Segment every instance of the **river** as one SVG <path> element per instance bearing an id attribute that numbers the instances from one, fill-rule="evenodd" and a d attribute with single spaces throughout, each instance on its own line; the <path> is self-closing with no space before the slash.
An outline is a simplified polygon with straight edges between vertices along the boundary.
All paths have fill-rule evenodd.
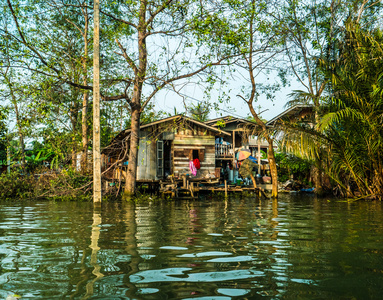
<path id="1" fill-rule="evenodd" d="M 256 299 L 381 299 L 383 294 L 383 211 L 381 202 L 359 202 L 349 203 L 335 199 L 319 199 L 311 195 L 282 195 L 278 201 L 261 200 L 251 197 L 167 201 L 139 204 L 115 202 L 104 202 L 101 209 L 93 207 L 92 203 L 40 201 L 30 202 L 0 202 L 0 299 L 6 299 L 7 295 L 18 294 L 23 299 Z"/>

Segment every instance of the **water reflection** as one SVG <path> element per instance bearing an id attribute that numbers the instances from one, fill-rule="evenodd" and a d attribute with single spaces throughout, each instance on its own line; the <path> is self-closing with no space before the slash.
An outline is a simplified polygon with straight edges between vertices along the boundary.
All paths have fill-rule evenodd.
<path id="1" fill-rule="evenodd" d="M 94 293 L 94 286 L 95 282 L 104 276 L 100 271 L 101 267 L 98 263 L 97 254 L 100 249 L 98 245 L 99 240 L 100 236 L 100 226 L 102 221 L 101 218 L 101 207 L 100 203 L 94 203 L 93 210 L 93 222 L 91 232 L 91 243 L 89 247 L 92 251 L 90 255 L 90 264 L 93 268 L 92 274 L 95 275 L 95 278 L 86 284 L 86 295 L 81 299 L 87 299 L 91 297 Z"/>
<path id="2" fill-rule="evenodd" d="M 57 203 L 53 202 L 0 204 L 0 299 L 12 293 L 19 294 L 24 299 L 210 299 L 251 299 L 259 297 L 292 299 L 301 298 L 366 298 L 379 298 L 381 294 L 383 262 L 383 216 L 381 203 L 348 203 L 298 196 L 281 198 L 278 202 L 244 198 L 217 200 L 164 202 L 141 205 L 130 203 L 103 203 L 102 209 L 93 207 L 92 203 Z"/>

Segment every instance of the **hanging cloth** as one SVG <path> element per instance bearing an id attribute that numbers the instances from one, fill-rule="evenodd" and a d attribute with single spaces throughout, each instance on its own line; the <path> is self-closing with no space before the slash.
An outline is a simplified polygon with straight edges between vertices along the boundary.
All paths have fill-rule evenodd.
<path id="1" fill-rule="evenodd" d="M 200 162 L 198 158 L 195 158 L 193 161 L 194 165 L 198 171 L 200 168 Z"/>
<path id="2" fill-rule="evenodd" d="M 192 160 L 191 162 L 190 160 L 189 164 L 189 168 L 193 176 L 196 176 L 197 172 L 197 170 Z"/>

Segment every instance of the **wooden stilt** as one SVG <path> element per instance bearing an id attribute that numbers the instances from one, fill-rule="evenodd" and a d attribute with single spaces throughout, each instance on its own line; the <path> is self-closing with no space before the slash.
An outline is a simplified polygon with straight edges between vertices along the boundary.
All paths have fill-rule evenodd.
<path id="1" fill-rule="evenodd" d="M 191 197 L 195 198 L 194 197 L 194 190 L 193 192 L 194 188 L 194 184 L 192 181 L 190 184 L 190 189 Z"/>

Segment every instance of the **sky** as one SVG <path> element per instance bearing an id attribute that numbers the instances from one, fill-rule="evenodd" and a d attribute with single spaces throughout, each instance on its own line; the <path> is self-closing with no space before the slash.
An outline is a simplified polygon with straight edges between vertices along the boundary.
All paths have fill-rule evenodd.
<path id="1" fill-rule="evenodd" d="M 295 87 L 289 87 L 283 88 L 275 94 L 275 98 L 273 101 L 266 99 L 266 97 L 261 95 L 254 106 L 257 112 L 262 111 L 261 117 L 267 120 L 270 120 L 285 110 L 284 106 L 288 100 L 288 94 L 290 94 L 293 89 L 297 89 L 297 85 L 295 83 Z M 229 103 L 225 104 L 220 104 L 220 110 L 216 112 L 217 111 L 212 110 L 209 116 L 210 120 L 221 116 L 233 115 L 234 117 L 245 118 L 251 114 L 246 103 L 240 98 L 235 95 L 238 94 L 234 91 L 229 94 L 231 99 Z M 178 113 L 186 112 L 185 111 L 184 101 L 182 97 L 171 91 L 163 91 L 156 96 L 155 102 L 155 109 L 165 111 L 171 114 L 174 114 L 174 106 Z M 188 106 L 192 104 L 196 105 L 204 100 L 204 96 L 202 90 L 195 86 L 188 86 L 182 90 L 182 95 L 185 95 L 185 101 Z M 219 97 L 219 91 L 215 91 L 212 95 L 213 100 Z M 240 84 L 234 81 L 230 84 L 234 86 L 239 86 Z"/>

